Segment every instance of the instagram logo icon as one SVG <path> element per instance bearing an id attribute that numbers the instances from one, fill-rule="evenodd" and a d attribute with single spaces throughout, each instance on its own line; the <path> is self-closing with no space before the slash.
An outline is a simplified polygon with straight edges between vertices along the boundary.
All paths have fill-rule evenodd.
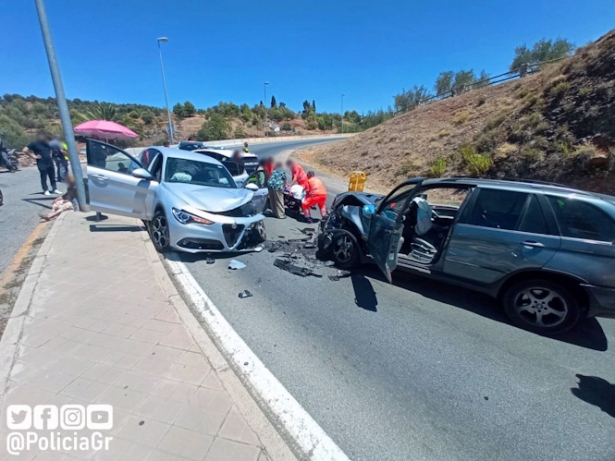
<path id="1" fill-rule="evenodd" d="M 60 416 L 60 424 L 62 429 L 67 430 L 82 430 L 85 426 L 85 419 L 86 411 L 83 405 L 65 405 L 61 407 Z"/>

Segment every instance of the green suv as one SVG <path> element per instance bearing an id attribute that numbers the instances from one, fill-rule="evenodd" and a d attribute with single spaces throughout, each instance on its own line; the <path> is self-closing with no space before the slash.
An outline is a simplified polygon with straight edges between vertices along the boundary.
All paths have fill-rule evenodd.
<path id="1" fill-rule="evenodd" d="M 483 292 L 500 300 L 509 318 L 518 326 L 540 333 L 553 334 L 571 329 L 584 317 L 599 316 L 615 318 L 615 197 L 586 192 L 546 183 L 465 178 L 426 180 L 415 178 L 403 182 L 385 196 L 367 193 L 345 192 L 336 197 L 318 240 L 321 256 L 333 259 L 338 267 L 349 269 L 362 263 L 375 262 L 390 282 L 393 269 L 399 269 Z"/>

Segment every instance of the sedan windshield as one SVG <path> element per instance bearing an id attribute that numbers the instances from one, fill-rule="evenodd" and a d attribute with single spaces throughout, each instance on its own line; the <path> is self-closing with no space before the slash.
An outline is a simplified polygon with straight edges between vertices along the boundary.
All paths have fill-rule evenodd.
<path id="1" fill-rule="evenodd" d="M 176 158 L 171 157 L 167 159 L 165 174 L 164 176 L 165 182 L 172 183 L 180 183 L 223 188 L 236 188 L 236 185 L 232 177 L 224 166 L 195 160 Z"/>

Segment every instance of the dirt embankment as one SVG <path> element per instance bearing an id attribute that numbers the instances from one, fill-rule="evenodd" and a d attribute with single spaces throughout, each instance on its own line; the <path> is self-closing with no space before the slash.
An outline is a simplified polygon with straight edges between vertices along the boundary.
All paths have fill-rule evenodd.
<path id="1" fill-rule="evenodd" d="M 573 56 L 522 79 L 483 89 L 421 107 L 340 143 L 315 147 L 302 152 L 301 159 L 331 174 L 346 178 L 353 169 L 367 172 L 370 190 L 385 190 L 404 179 L 415 176 L 480 176 L 496 178 L 511 177 L 551 181 L 615 195 L 615 31 L 611 31 L 595 43 L 579 49 Z"/>

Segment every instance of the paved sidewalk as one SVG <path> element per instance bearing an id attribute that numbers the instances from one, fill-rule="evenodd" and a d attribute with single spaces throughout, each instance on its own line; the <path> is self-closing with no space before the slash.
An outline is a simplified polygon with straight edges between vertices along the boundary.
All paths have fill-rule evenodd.
<path id="1" fill-rule="evenodd" d="M 133 219 L 112 218 L 100 224 L 87 221 L 82 213 L 65 213 L 54 226 L 34 262 L 15 307 L 0 346 L 0 380 L 2 398 L 0 459 L 60 459 L 165 460 L 178 459 L 203 460 L 264 461 L 268 459 L 292 459 L 290 452 L 245 390 L 240 390 L 220 356 L 215 356 L 211 343 L 179 298 L 144 233 Z M 27 405 L 108 404 L 113 406 L 113 428 L 100 431 L 103 436 L 112 436 L 108 450 L 65 451 L 57 452 L 33 449 L 12 457 L 7 454 L 7 406 L 16 404 Z M 79 436 L 90 436 L 92 430 L 77 430 Z M 65 436 L 73 436 L 74 431 L 58 430 Z"/>

